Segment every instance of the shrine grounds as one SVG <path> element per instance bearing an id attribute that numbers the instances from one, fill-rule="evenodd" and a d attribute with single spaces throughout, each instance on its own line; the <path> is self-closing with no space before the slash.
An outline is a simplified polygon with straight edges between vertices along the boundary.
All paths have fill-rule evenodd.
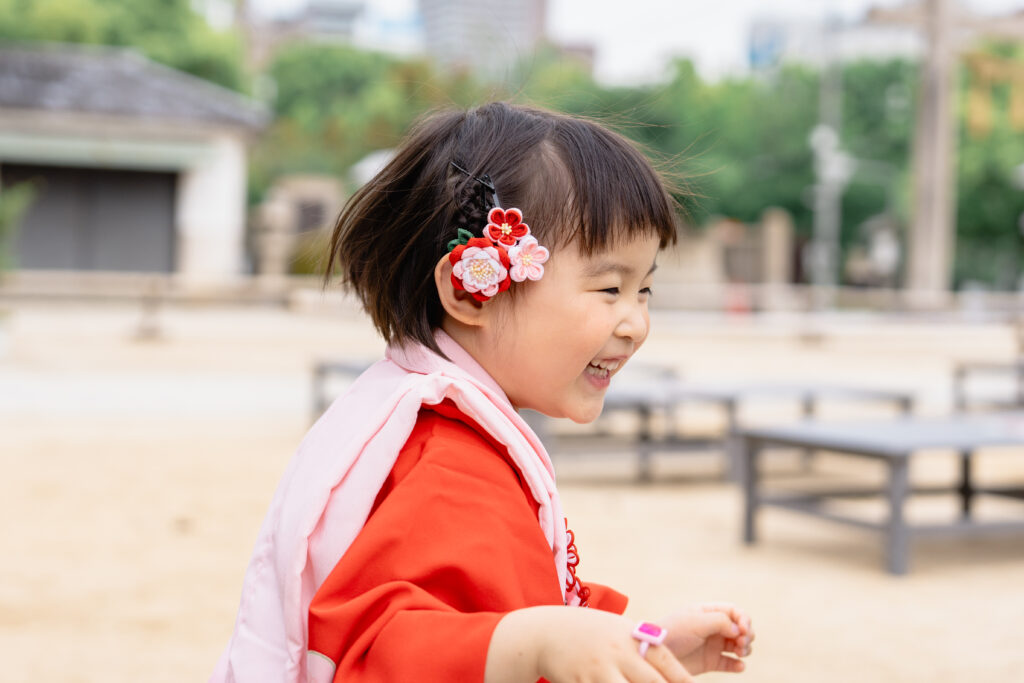
<path id="1" fill-rule="evenodd" d="M 5 681 L 114 682 L 205 681 L 231 631 L 246 562 L 277 480 L 311 420 L 310 366 L 320 358 L 375 359 L 383 347 L 364 318 L 344 302 L 287 309 L 167 305 L 147 322 L 136 304 L 9 303 L 0 350 L 0 647 Z M 884 573 L 881 540 L 865 532 L 771 509 L 763 513 L 758 546 L 740 544 L 740 493 L 722 477 L 720 453 L 659 456 L 652 484 L 634 482 L 631 453 L 555 457 L 564 506 L 580 546 L 580 577 L 612 585 L 631 596 L 630 615 L 653 619 L 689 602 L 733 600 L 753 614 L 758 637 L 744 680 L 763 683 L 1019 681 L 1024 667 L 1021 626 L 1024 609 L 1024 539 L 1009 537 L 924 541 L 913 545 L 909 575 L 897 578 Z M 921 414 L 950 411 L 952 367 L 957 360 L 1011 359 L 1016 349 L 1012 331 L 1004 324 L 949 317 L 938 320 L 850 313 L 823 316 L 691 314 L 657 311 L 642 361 L 674 364 L 686 377 L 704 381 L 782 378 L 913 391 Z M 1003 449 L 981 452 L 978 478 L 1024 481 L 1024 452 Z M 813 466 L 833 479 L 877 480 L 882 472 L 870 463 L 850 466 L 822 455 Z M 928 459 L 911 470 L 917 482 L 951 482 L 958 466 L 952 454 Z M 764 404 L 747 411 L 744 420 L 770 422 L 797 418 L 797 406 Z M 885 419 L 893 412 L 883 407 L 826 405 L 824 420 L 853 415 Z M 722 419 L 711 409 L 694 409 L 681 416 L 688 430 L 714 432 Z M 805 477 L 799 456 L 782 452 L 770 460 L 771 477 Z M 910 516 L 955 513 L 953 499 L 911 505 Z M 1024 505 L 984 508 L 983 513 L 1024 515 Z"/>

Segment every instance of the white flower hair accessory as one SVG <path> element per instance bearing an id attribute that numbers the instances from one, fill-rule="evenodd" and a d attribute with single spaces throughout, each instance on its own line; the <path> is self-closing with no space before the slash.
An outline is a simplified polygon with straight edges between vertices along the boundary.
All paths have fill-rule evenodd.
<path id="1" fill-rule="evenodd" d="M 478 237 L 468 230 L 459 228 L 457 238 L 448 242 L 449 260 L 453 267 L 451 280 L 456 289 L 469 292 L 473 297 L 482 302 L 507 289 L 513 281 L 540 280 L 544 273 L 544 265 L 550 257 L 550 250 L 540 245 L 523 219 L 522 212 L 516 208 L 501 209 L 493 184 L 488 176 L 479 179 L 452 161 L 454 168 L 486 187 L 493 197 L 494 207 L 488 213 L 488 222 L 484 228 L 482 237 Z"/>
<path id="2" fill-rule="evenodd" d="M 509 259 L 493 246 L 472 246 L 468 244 L 456 248 L 462 250 L 457 260 L 453 262 L 453 280 L 461 281 L 462 287 L 467 291 L 489 298 L 507 287 Z M 470 243 L 487 242 L 481 239 L 472 239 Z"/>

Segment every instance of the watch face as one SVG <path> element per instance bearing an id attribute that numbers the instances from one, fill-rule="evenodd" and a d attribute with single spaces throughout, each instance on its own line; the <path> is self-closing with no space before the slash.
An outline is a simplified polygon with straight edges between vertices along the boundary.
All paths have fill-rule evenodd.
<path id="1" fill-rule="evenodd" d="M 638 639 L 653 643 L 658 644 L 665 638 L 666 630 L 659 626 L 648 622 L 641 622 L 634 630 L 633 636 Z"/>

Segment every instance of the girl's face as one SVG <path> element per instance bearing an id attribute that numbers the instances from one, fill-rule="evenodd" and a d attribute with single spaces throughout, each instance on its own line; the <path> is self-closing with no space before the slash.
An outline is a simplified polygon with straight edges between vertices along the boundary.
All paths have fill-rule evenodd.
<path id="1" fill-rule="evenodd" d="M 493 319 L 497 322 L 480 328 L 476 357 L 503 389 L 515 407 L 532 409 L 553 417 L 567 417 L 581 424 L 598 418 L 610 379 L 644 342 L 649 330 L 648 298 L 660 240 L 655 236 L 639 238 L 592 256 L 582 255 L 573 243 L 552 253 L 542 280 L 513 285 L 522 289 L 514 296 L 498 295 L 484 305 L 503 307 Z"/>

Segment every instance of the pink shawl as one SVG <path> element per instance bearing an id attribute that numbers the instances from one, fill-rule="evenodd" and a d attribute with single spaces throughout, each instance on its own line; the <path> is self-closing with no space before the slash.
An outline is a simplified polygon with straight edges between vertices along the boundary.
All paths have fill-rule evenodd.
<path id="1" fill-rule="evenodd" d="M 246 573 L 234 632 L 211 678 L 211 683 L 273 680 L 291 683 L 331 679 L 333 673 L 323 657 L 307 657 L 307 610 L 315 593 L 363 527 L 377 495 L 414 426 L 421 406 L 438 404 L 447 398 L 506 448 L 539 506 L 538 520 L 550 547 L 561 585 L 566 585 L 566 530 L 549 457 L 538 438 L 517 413 L 500 387 L 462 347 L 440 329 L 435 338 L 451 363 L 420 344 L 387 348 L 386 357 L 361 375 L 346 394 L 337 399 L 309 431 L 282 478 L 262 526 Z M 580 603 L 574 591 L 566 596 L 567 605 Z"/>

